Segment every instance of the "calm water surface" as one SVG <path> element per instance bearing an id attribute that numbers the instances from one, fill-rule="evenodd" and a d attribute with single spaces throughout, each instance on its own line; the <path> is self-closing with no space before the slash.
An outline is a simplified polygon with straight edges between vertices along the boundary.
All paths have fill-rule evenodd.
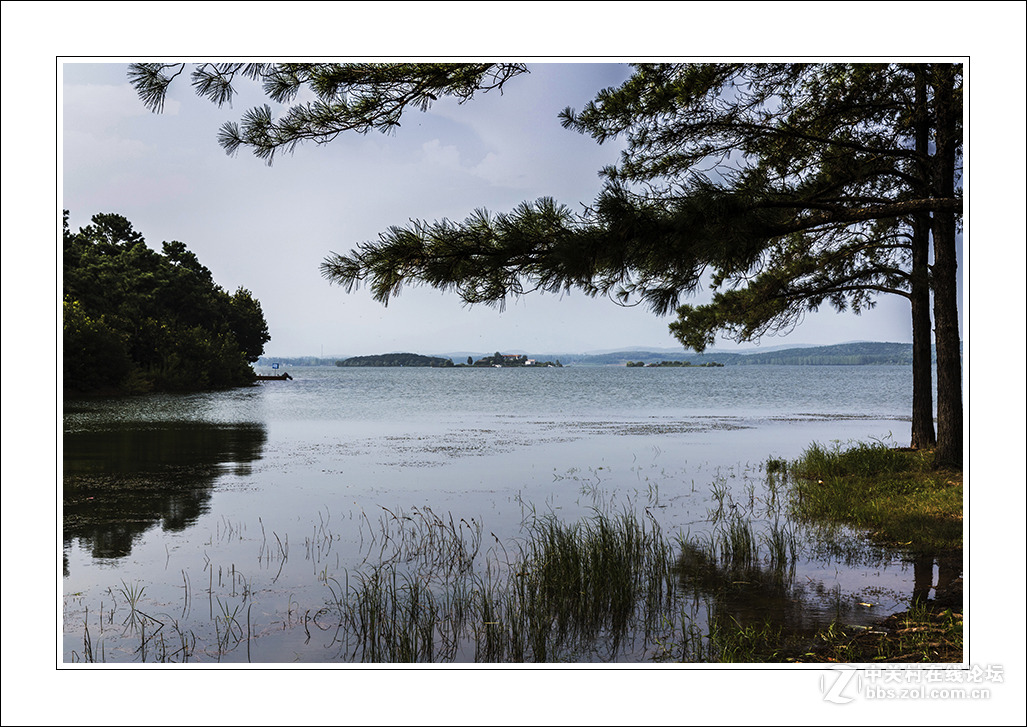
<path id="1" fill-rule="evenodd" d="M 908 367 L 815 367 L 452 369 L 294 368 L 294 380 L 217 393 L 64 402 L 63 661 L 136 662 L 154 657 L 136 631 L 131 603 L 166 634 L 193 634 L 191 661 L 330 662 L 342 660 L 330 628 L 312 621 L 336 585 L 373 561 L 384 521 L 427 512 L 480 525 L 491 543 L 516 543 L 528 519 L 549 512 L 570 523 L 600 509 L 649 511 L 669 537 L 711 532 L 714 489 L 729 491 L 728 504 L 746 509 L 756 523 L 771 516 L 761 509 L 767 457 L 796 458 L 810 443 L 876 439 L 908 443 L 911 378 Z M 796 568 L 803 608 L 790 610 L 792 620 L 868 622 L 907 605 L 914 585 L 914 570 L 897 555 L 871 552 L 856 542 L 861 557 L 806 548 Z M 230 650 L 204 647 L 222 640 L 225 627 L 247 632 Z"/>

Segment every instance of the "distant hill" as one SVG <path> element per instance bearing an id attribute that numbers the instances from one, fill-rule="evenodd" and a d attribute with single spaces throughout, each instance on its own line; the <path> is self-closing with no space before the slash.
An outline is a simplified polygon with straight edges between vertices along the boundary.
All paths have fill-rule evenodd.
<path id="1" fill-rule="evenodd" d="M 782 350 L 744 355 L 736 364 L 740 365 L 912 365 L 912 344 L 859 342 L 835 345 Z"/>
<path id="2" fill-rule="evenodd" d="M 687 362 L 694 366 L 715 363 L 727 366 L 742 365 L 912 365 L 912 344 L 859 342 L 826 346 L 815 346 L 780 349 L 755 353 L 723 353 L 711 352 L 700 354 L 684 352 L 652 351 L 642 350 L 613 352 L 601 354 L 561 354 L 560 359 L 566 366 L 620 366 L 631 362 L 658 363 L 676 361 Z"/>

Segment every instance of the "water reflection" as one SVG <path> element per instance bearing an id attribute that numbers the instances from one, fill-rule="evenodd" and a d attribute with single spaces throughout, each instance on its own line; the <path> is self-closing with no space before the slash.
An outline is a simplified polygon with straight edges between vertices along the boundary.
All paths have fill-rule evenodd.
<path id="1" fill-rule="evenodd" d="M 65 552 L 76 537 L 96 558 L 109 559 L 128 556 L 137 537 L 159 523 L 165 531 L 180 531 L 192 524 L 207 508 L 215 478 L 226 471 L 246 475 L 253 461 L 260 460 L 267 438 L 265 428 L 258 424 L 219 425 L 202 423 L 161 423 L 127 423 L 95 431 L 70 431 L 64 433 L 63 474 L 63 539 Z"/>
<path id="2" fill-rule="evenodd" d="M 851 595 L 843 596 L 840 586 L 831 587 L 810 577 L 796 577 L 797 545 L 800 539 L 808 555 L 851 568 L 856 566 L 881 567 L 898 559 L 911 564 L 915 575 L 911 591 L 896 594 L 908 609 L 931 602 L 943 608 L 962 609 L 962 551 L 936 553 L 907 551 L 903 556 L 892 549 L 854 538 L 848 540 L 835 536 L 829 541 L 816 539 L 824 531 L 814 528 L 803 532 L 802 536 L 773 527 L 768 536 L 756 537 L 750 523 L 739 517 L 722 526 L 718 535 L 682 542 L 675 568 L 679 584 L 694 601 L 693 612 L 705 613 L 711 632 L 753 634 L 764 628 L 783 637 L 781 644 L 803 642 L 832 623 L 866 625 L 880 620 L 881 614 L 869 610 L 874 604 L 858 602 Z M 720 660 L 725 653 L 694 654 L 702 660 Z"/>
<path id="3" fill-rule="evenodd" d="M 915 605 L 931 600 L 931 589 L 935 591 L 933 600 L 942 606 L 962 608 L 962 572 L 963 554 L 961 550 L 940 554 L 918 553 L 913 556 L 914 578 L 914 587 L 910 605 Z M 937 578 L 935 579 L 935 566 L 937 566 Z"/>

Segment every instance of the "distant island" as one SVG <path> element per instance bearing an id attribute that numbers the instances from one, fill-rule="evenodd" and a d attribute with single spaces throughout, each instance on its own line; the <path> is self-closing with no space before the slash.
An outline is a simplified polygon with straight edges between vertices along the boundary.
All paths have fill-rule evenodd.
<path id="1" fill-rule="evenodd" d="M 395 353 L 353 357 L 335 361 L 335 365 L 341 367 L 432 367 L 436 368 L 457 367 L 488 367 L 493 368 L 562 366 L 558 360 L 554 363 L 549 361 L 542 361 L 517 354 L 504 354 L 497 352 L 491 356 L 485 356 L 475 361 L 469 356 L 466 363 L 455 364 L 451 358 L 405 353 Z"/>
<path id="2" fill-rule="evenodd" d="M 694 367 L 698 368 L 705 367 L 709 368 L 716 367 L 723 367 L 724 364 L 712 361 L 694 364 L 690 361 L 672 360 L 664 360 L 648 364 L 643 361 L 628 361 L 625 365 L 628 367 L 643 367 L 658 368 L 681 367 Z"/>
<path id="3" fill-rule="evenodd" d="M 448 358 L 421 355 L 409 353 L 392 353 L 383 355 L 360 356 L 335 361 L 335 365 L 341 367 L 430 367 L 437 368 L 454 366 L 454 362 Z"/>
<path id="4" fill-rule="evenodd" d="M 476 367 L 508 368 L 513 367 L 562 367 L 561 361 L 544 361 L 521 354 L 504 354 L 496 352 L 491 356 L 485 356 L 473 362 L 473 356 L 468 356 L 466 365 Z"/>
<path id="5" fill-rule="evenodd" d="M 431 367 L 497 367 L 626 366 L 711 367 L 747 365 L 912 365 L 912 345 L 905 343 L 859 342 L 824 346 L 807 346 L 768 351 L 691 353 L 668 351 L 630 350 L 597 354 L 506 354 L 498 352 L 491 355 L 468 353 L 428 356 L 406 353 L 385 354 L 376 356 L 359 356 L 345 359 L 309 357 L 279 358 L 263 356 L 257 365 L 269 366 L 274 362 L 290 366 L 408 366 Z"/>

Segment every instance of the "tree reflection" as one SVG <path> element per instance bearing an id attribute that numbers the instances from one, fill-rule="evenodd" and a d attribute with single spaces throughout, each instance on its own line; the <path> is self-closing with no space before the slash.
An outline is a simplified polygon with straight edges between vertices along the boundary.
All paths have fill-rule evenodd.
<path id="1" fill-rule="evenodd" d="M 220 425 L 196 423 L 135 423 L 99 431 L 70 431 L 64 433 L 63 474 L 63 542 L 66 551 L 75 538 L 97 558 L 120 558 L 129 554 L 136 539 L 158 523 L 166 531 L 181 531 L 190 526 L 206 510 L 215 479 L 228 470 L 247 475 L 250 463 L 260 459 L 266 436 L 264 426 L 257 424 Z"/>
<path id="2" fill-rule="evenodd" d="M 803 540 L 807 557 L 822 557 L 827 562 L 880 567 L 894 560 L 898 552 L 859 538 L 841 539 L 836 532 L 830 541 L 816 539 L 817 530 L 806 531 L 801 538 L 773 523 L 768 533 L 757 535 L 751 523 L 738 516 L 720 524 L 711 536 L 682 541 L 675 569 L 682 590 L 693 598 L 693 618 L 705 616 L 710 636 L 710 651 L 690 655 L 699 660 L 734 660 L 740 649 L 743 656 L 753 656 L 753 642 L 764 639 L 763 648 L 808 647 L 809 638 L 834 622 L 847 623 L 865 621 L 869 613 L 861 611 L 852 597 L 844 597 L 839 586 L 832 587 L 811 578 L 796 578 L 796 550 L 789 544 Z M 926 604 L 933 588 L 937 605 L 962 608 L 962 551 L 940 553 L 908 551 L 903 556 L 914 568 L 914 584 L 908 596 L 910 607 Z M 786 547 L 774 543 L 789 543 Z"/>
<path id="3" fill-rule="evenodd" d="M 914 588 L 911 600 L 911 606 L 926 603 L 930 598 L 930 593 L 933 588 L 936 594 L 935 600 L 951 605 L 962 606 L 960 589 L 957 605 L 953 586 L 962 576 L 962 550 L 946 553 L 936 554 L 928 552 L 924 553 L 917 553 L 913 556 L 914 578 Z M 937 564 L 938 575 L 935 581 L 934 573 Z"/>

